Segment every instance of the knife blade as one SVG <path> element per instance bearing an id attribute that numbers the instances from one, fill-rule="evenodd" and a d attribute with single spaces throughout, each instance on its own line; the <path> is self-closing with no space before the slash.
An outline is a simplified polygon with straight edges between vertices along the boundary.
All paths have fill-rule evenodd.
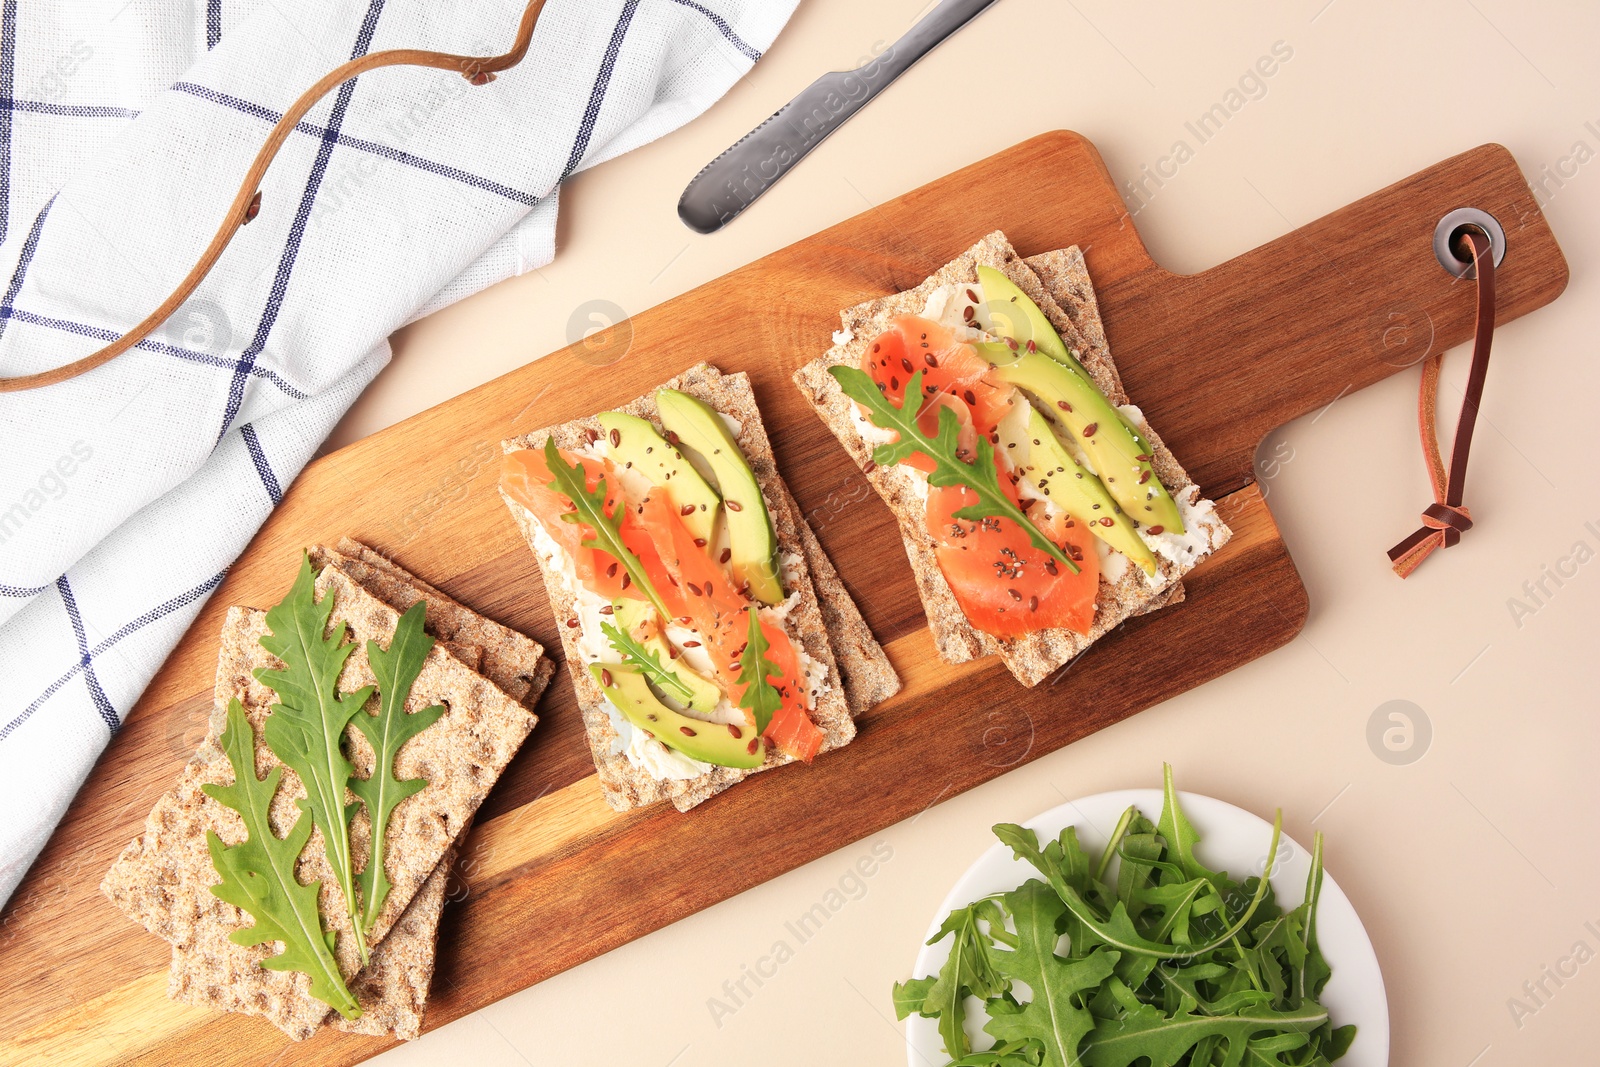
<path id="1" fill-rule="evenodd" d="M 747 135 L 707 165 L 687 186 L 678 205 L 679 216 L 688 227 L 704 234 L 714 232 L 733 219 L 797 165 L 806 155 L 921 58 L 995 2 L 991 0 L 944 0 L 884 51 L 854 70 L 827 72 Z"/>

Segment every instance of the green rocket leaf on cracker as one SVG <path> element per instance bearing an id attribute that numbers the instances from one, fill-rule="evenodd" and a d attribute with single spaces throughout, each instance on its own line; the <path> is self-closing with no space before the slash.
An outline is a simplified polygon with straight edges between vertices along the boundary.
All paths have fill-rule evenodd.
<path id="1" fill-rule="evenodd" d="M 226 728 L 220 740 L 235 775 L 232 785 L 202 784 L 202 790 L 210 797 L 239 814 L 246 826 L 247 838 L 237 845 L 226 845 L 214 831 L 207 831 L 207 843 L 221 882 L 210 889 L 215 896 L 251 915 L 255 925 L 231 932 L 232 942 L 247 947 L 281 941 L 285 950 L 261 962 L 266 969 L 306 973 L 310 979 L 310 993 L 349 1019 L 359 1018 L 362 1012 L 341 975 L 334 953 L 334 932 L 324 930 L 318 908 L 320 882 L 302 885 L 295 874 L 297 860 L 312 832 L 313 819 L 302 811 L 283 839 L 273 835 L 268 816 L 283 770 L 275 766 L 264 779 L 257 779 L 253 729 L 237 699 L 228 703 Z"/>
<path id="2" fill-rule="evenodd" d="M 747 643 L 739 658 L 740 669 L 737 680 L 743 689 L 738 705 L 754 714 L 756 735 L 764 733 L 774 714 L 782 706 L 782 698 L 769 680 L 769 676 L 780 673 L 777 667 L 766 655 L 770 645 L 761 630 L 758 611 L 754 604 L 746 608 L 748 619 Z"/>
<path id="3" fill-rule="evenodd" d="M 365 647 L 380 697 L 377 715 L 358 713 L 351 721 L 368 742 L 377 758 L 369 778 L 351 780 L 350 789 L 365 805 L 371 825 L 371 848 L 369 858 L 358 879 L 362 897 L 361 930 L 370 935 L 382 910 L 391 886 L 385 869 L 387 832 L 390 816 L 401 801 L 428 786 L 426 778 L 398 779 L 394 772 L 394 759 L 403 745 L 440 718 L 446 709 L 436 704 L 407 714 L 404 705 L 435 641 L 424 632 L 426 602 L 420 600 L 402 615 L 387 650 L 370 640 Z"/>
<path id="4" fill-rule="evenodd" d="M 918 452 L 932 460 L 936 467 L 928 476 L 929 485 L 941 488 L 955 486 L 966 488 L 977 497 L 977 502 L 953 511 L 953 518 L 975 522 L 992 517 L 1017 523 L 1028 535 L 1032 544 L 1076 575 L 1081 568 L 1027 518 L 1021 507 L 1004 492 L 995 463 L 992 443 L 984 435 L 977 436 L 975 461 L 969 463 L 959 458 L 959 421 L 953 411 L 940 407 L 937 432 L 931 438 L 918 426 L 918 411 L 909 398 L 922 396 L 922 370 L 915 371 L 905 389 L 906 400 L 896 407 L 867 373 L 857 368 L 842 365 L 828 368 L 846 395 L 866 409 L 871 422 L 880 429 L 896 431 L 898 441 L 877 445 L 873 452 L 873 462 L 882 467 L 898 464 Z"/>
<path id="5" fill-rule="evenodd" d="M 693 690 L 662 663 L 659 652 L 647 648 L 625 629 L 612 623 L 601 623 L 601 629 L 611 645 L 624 657 L 624 661 L 635 666 L 658 688 L 686 707 L 694 697 Z"/>
<path id="6" fill-rule="evenodd" d="M 346 801 L 353 769 L 342 748 L 344 730 L 374 692 L 370 685 L 349 694 L 338 691 L 338 678 L 355 645 L 347 642 L 344 621 L 325 633 L 334 602 L 330 595 L 316 600 L 313 568 L 304 555 L 299 574 L 288 595 L 265 616 L 270 632 L 260 639 L 262 646 L 285 663 L 283 670 L 256 669 L 257 679 L 274 690 L 278 698 L 265 723 L 264 736 L 273 754 L 300 777 L 309 795 L 299 802 L 322 832 L 329 865 L 338 875 L 361 961 L 369 958 L 356 896 L 350 849 L 349 824 L 355 805 Z"/>
<path id="7" fill-rule="evenodd" d="M 588 490 L 585 471 L 581 463 L 567 464 L 552 438 L 545 441 L 544 452 L 546 464 L 553 478 L 549 486 L 570 500 L 576 510 L 563 516 L 567 521 L 583 523 L 595 531 L 595 537 L 580 542 L 585 547 L 606 552 L 622 564 L 634 584 L 643 592 L 663 618 L 671 618 L 672 614 L 666 607 L 638 556 L 624 543 L 621 532 L 621 504 L 617 505 L 612 515 L 606 512 L 607 483 L 602 476 L 593 491 Z"/>

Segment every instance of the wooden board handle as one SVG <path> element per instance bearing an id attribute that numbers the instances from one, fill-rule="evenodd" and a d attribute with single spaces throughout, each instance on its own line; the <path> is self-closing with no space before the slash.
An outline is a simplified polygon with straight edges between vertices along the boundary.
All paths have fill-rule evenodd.
<path id="1" fill-rule="evenodd" d="M 1153 302 L 1160 314 L 1107 315 L 1112 351 L 1151 353 L 1126 365 L 1126 385 L 1211 495 L 1226 495 L 1251 480 L 1254 452 L 1266 434 L 1283 424 L 1472 337 L 1472 284 L 1453 277 L 1439 263 L 1432 248 L 1436 223 L 1453 208 L 1476 207 L 1494 216 L 1506 233 L 1506 252 L 1499 274 L 1498 321 L 1502 324 L 1552 301 L 1566 286 L 1569 267 L 1509 150 L 1488 143 L 1452 157 L 1223 264 L 1195 275 L 1177 276 L 1156 266 L 1118 280 L 1103 296 L 1113 309 L 1134 302 Z M 1515 346 L 1506 346 L 1505 361 L 1516 360 Z"/>

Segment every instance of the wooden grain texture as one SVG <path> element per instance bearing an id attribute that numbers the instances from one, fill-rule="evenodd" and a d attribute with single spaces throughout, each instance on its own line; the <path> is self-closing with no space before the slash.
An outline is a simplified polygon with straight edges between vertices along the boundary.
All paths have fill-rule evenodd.
<path id="1" fill-rule="evenodd" d="M 541 723 L 487 801 L 463 853 L 427 1018 L 434 1027 L 822 855 L 1291 641 L 1306 619 L 1306 593 L 1253 479 L 1253 452 L 1266 431 L 1468 337 L 1472 301 L 1432 257 L 1433 223 L 1451 207 L 1478 205 L 1506 225 L 1509 249 L 1500 274 L 1502 322 L 1554 300 L 1566 283 L 1566 265 L 1511 156 L 1493 144 L 1466 152 L 1214 269 L 1190 277 L 1170 274 L 1151 262 L 1094 147 L 1070 132 L 1043 135 L 823 232 L 630 320 L 602 355 L 627 354 L 604 369 L 583 345 L 554 354 L 309 465 L 132 712 L 3 917 L 0 946 L 0 1064 L 267 1064 L 284 1055 L 288 1041 L 261 1021 L 171 1004 L 164 996 L 168 947 L 121 918 L 95 891 L 101 876 L 199 741 L 207 715 L 220 619 L 228 604 L 269 605 L 283 593 L 301 546 L 350 534 L 375 544 L 455 597 L 558 648 L 538 571 L 495 493 L 499 439 L 611 406 L 703 359 L 752 375 L 782 471 L 907 684 L 904 692 L 865 717 L 856 742 L 810 767 L 787 767 L 723 794 L 685 816 L 664 807 L 619 816 L 601 802 L 569 683 L 559 675 L 540 707 Z M 1192 575 L 1186 604 L 1128 623 L 1050 681 L 1025 691 L 993 660 L 951 668 L 936 657 L 890 515 L 787 380 L 792 369 L 827 345 L 840 307 L 911 286 L 986 231 L 1000 227 L 1025 255 L 1076 243 L 1086 248 L 1116 359 L 1132 396 L 1237 530 L 1234 541 Z M 288 1054 L 296 1064 L 352 1064 L 388 1047 L 383 1041 L 323 1031 Z M 562 916 L 531 939 L 521 933 L 538 914 Z M 618 911 L 592 906 L 597 899 L 628 902 Z"/>

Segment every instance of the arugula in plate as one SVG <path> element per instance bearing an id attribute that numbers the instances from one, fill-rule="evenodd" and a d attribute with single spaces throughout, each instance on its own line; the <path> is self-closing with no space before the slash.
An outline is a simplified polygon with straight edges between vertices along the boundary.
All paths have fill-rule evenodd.
<path id="1" fill-rule="evenodd" d="M 373 770 L 367 779 L 351 779 L 350 788 L 366 807 L 371 827 L 371 851 L 358 880 L 362 897 L 361 926 L 364 934 L 372 933 L 391 887 L 385 868 L 387 831 L 390 817 L 398 803 L 429 785 L 424 778 L 400 779 L 394 775 L 394 759 L 403 745 L 440 718 L 446 709 L 436 704 L 407 714 L 404 705 L 435 641 L 424 632 L 426 601 L 419 600 L 401 616 L 387 650 L 370 639 L 365 646 L 380 698 L 377 714 L 358 713 L 352 721 L 376 754 Z"/>
<path id="2" fill-rule="evenodd" d="M 1112 976 L 1120 954 L 1100 946 L 1081 956 L 1064 958 L 1055 952 L 1064 904 L 1041 882 L 1030 881 L 1003 898 L 1016 926 L 1018 944 L 1015 951 L 997 953 L 996 962 L 1002 973 L 1027 983 L 1032 997 L 1014 1010 L 998 1011 L 984 1029 L 998 1039 L 1019 1046 L 1031 1044 L 1043 1048 L 1042 1067 L 1076 1067 L 1080 1043 L 1095 1027 L 1095 1020 L 1088 1007 L 1088 997 Z M 1004 1001 L 1009 1010 L 1013 1001 Z"/>
<path id="3" fill-rule="evenodd" d="M 999 903 L 985 899 L 951 913 L 929 943 L 935 943 L 947 936 L 953 937 L 949 961 L 939 974 L 897 985 L 893 991 L 897 1017 L 904 1018 L 912 1012 L 937 1015 L 940 1033 L 947 1049 L 966 1049 L 965 1024 L 965 999 L 970 995 L 986 999 L 1000 997 L 1008 986 L 995 964 L 993 939 L 1015 946 L 1016 940 L 1007 933 Z"/>
<path id="4" fill-rule="evenodd" d="M 338 875 L 358 951 L 364 965 L 369 956 L 356 896 L 350 849 L 349 824 L 356 806 L 345 799 L 354 770 L 341 745 L 345 729 L 373 693 L 372 685 L 349 693 L 339 692 L 338 678 L 355 645 L 346 641 L 346 625 L 342 622 L 324 633 L 335 602 L 330 594 L 317 601 L 310 559 L 303 554 L 300 571 L 288 595 L 265 616 L 269 632 L 260 639 L 263 646 L 286 664 L 282 670 L 256 669 L 255 677 L 274 690 L 278 698 L 265 722 L 264 737 L 273 754 L 300 777 L 309 795 L 299 803 L 309 811 L 322 834 L 330 868 Z"/>
<path id="5" fill-rule="evenodd" d="M 670 619 L 674 614 L 667 608 L 639 558 L 624 542 L 621 531 L 621 503 L 609 515 L 606 510 L 607 483 L 602 475 L 593 491 L 588 489 L 586 473 L 581 463 L 568 464 L 561 456 L 554 439 L 546 439 L 544 454 L 547 467 L 553 479 L 548 485 L 569 499 L 577 510 L 563 516 L 563 520 L 586 525 L 595 531 L 595 537 L 581 541 L 581 546 L 606 552 L 621 563 L 632 581 L 647 597 L 663 619 Z"/>
<path id="6" fill-rule="evenodd" d="M 898 440 L 874 447 L 873 462 L 881 467 L 898 464 L 918 452 L 930 458 L 936 467 L 927 477 L 932 487 L 960 486 L 975 494 L 977 501 L 952 512 L 954 518 L 976 523 L 990 517 L 1016 522 L 1029 536 L 1031 543 L 1076 575 L 1080 567 L 1028 519 L 1026 513 L 1003 490 L 990 439 L 977 435 L 975 459 L 970 463 L 959 458 L 959 420 L 950 408 L 939 408 L 937 433 L 930 438 L 918 424 L 919 412 L 910 398 L 922 396 L 922 370 L 915 371 L 905 389 L 905 400 L 898 406 L 884 394 L 870 376 L 858 368 L 840 365 L 828 368 L 846 395 L 866 409 L 874 426 L 898 433 Z"/>
<path id="7" fill-rule="evenodd" d="M 1093 864 L 1070 827 L 1042 847 L 1033 830 L 1007 824 L 994 827 L 997 836 L 1044 877 L 952 913 L 929 943 L 952 937 L 951 954 L 938 974 L 894 986 L 896 1014 L 934 1017 L 954 1067 L 1326 1067 L 1346 1053 L 1356 1035 L 1354 1026 L 1335 1027 L 1318 999 L 1331 973 L 1315 941 L 1316 912 L 1322 879 L 1322 837 L 1316 835 L 1304 903 L 1289 912 L 1279 909 L 1269 881 L 1279 835 L 1276 824 L 1262 875 L 1238 881 L 1203 866 L 1195 854 L 1200 838 L 1183 814 L 1167 766 L 1162 816 L 1153 824 L 1134 808 L 1125 813 L 1103 855 Z M 964 1028 L 967 997 L 983 1000 L 994 1048 L 973 1052 Z M 1119 860 L 1114 882 L 1107 882 L 1112 858 Z"/>
<path id="8" fill-rule="evenodd" d="M 256 779 L 255 734 L 238 699 L 233 699 L 226 708 L 226 727 L 220 740 L 235 775 L 232 785 L 202 784 L 204 793 L 239 814 L 246 826 L 246 839 L 235 845 L 226 845 L 215 831 L 207 831 L 207 843 L 221 882 L 211 887 L 212 894 L 251 915 L 255 925 L 232 931 L 229 940 L 246 947 L 281 941 L 284 951 L 263 960 L 260 965 L 272 970 L 302 972 L 310 978 L 310 993 L 349 1019 L 359 1018 L 362 1012 L 341 975 L 334 953 L 334 932 L 324 930 L 318 908 L 320 881 L 301 885 L 296 874 L 297 859 L 312 831 L 313 819 L 302 811 L 284 838 L 275 837 L 268 816 L 283 770 L 275 765 L 264 779 Z"/>

